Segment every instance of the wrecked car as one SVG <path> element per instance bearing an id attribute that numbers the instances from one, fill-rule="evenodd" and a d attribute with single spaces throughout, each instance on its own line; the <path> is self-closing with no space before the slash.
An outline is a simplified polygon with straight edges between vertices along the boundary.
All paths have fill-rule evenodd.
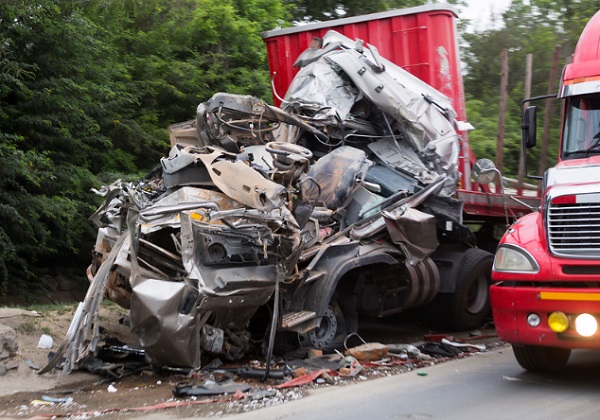
<path id="1" fill-rule="evenodd" d="M 259 346 L 270 356 L 276 340 L 286 340 L 298 346 L 321 348 L 338 347 L 349 333 L 357 331 L 359 315 L 382 317 L 425 305 L 460 329 L 475 328 L 489 311 L 487 296 L 492 255 L 475 247 L 474 235 L 462 224 L 462 203 L 453 197 L 458 181 L 459 137 L 455 112 L 446 97 L 378 54 L 376 48 L 331 32 L 300 56 L 296 64 L 301 68 L 279 108 L 251 96 L 218 93 L 198 107 L 195 119 L 170 126 L 171 150 L 154 171 L 137 183 L 118 181 L 97 191 L 106 199 L 91 219 L 99 228 L 88 275 L 91 285 L 76 314 L 60 354 L 65 357 L 64 371 L 75 369 L 99 344 L 98 306 L 104 296 L 129 310 L 129 325 L 151 365 L 199 368 L 205 356 L 237 360 Z"/>

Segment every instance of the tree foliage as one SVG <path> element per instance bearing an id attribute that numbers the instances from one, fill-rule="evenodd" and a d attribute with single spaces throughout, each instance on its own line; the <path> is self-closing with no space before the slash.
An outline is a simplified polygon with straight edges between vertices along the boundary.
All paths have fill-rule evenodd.
<path id="1" fill-rule="evenodd" d="M 424 5 L 430 3 L 443 3 L 455 5 L 464 5 L 464 0 L 449 0 L 445 1 L 425 0 L 330 0 L 326 1 L 312 0 L 286 0 L 295 21 L 300 22 L 324 21 L 390 10 Z"/>
<path id="2" fill-rule="evenodd" d="M 425 4 L 426 0 L 347 0 L 341 1 L 331 0 L 327 1 L 311 0 L 288 0 L 296 21 L 323 21 L 335 19 L 388 10 L 421 5 Z"/>
<path id="3" fill-rule="evenodd" d="M 465 45 L 462 50 L 466 66 L 465 87 L 467 94 L 467 116 L 477 129 L 469 135 L 472 147 L 478 157 L 490 157 L 495 155 L 495 143 L 498 131 L 498 105 L 500 98 L 501 60 L 501 50 L 507 50 L 509 58 L 509 101 L 506 119 L 504 173 L 515 176 L 518 171 L 518 155 L 520 148 L 520 104 L 524 96 L 526 54 L 533 54 L 532 96 L 543 95 L 551 91 L 557 92 L 561 69 L 572 54 L 578 38 L 585 24 L 598 9 L 597 2 L 586 0 L 575 2 L 567 0 L 513 0 L 511 5 L 502 15 L 502 25 L 472 33 L 463 33 Z M 552 108 L 548 167 L 555 163 L 558 146 L 560 118 L 560 103 Z M 560 56 L 558 72 L 554 86 L 548 86 L 554 51 L 560 45 Z M 537 163 L 534 167 L 530 162 L 537 162 L 540 150 L 539 146 L 529 152 L 531 174 L 537 172 Z M 543 111 L 539 117 L 540 129 L 545 116 Z M 542 112 L 545 107 L 544 103 L 536 103 Z M 494 148 L 489 147 L 494 143 Z"/>
<path id="4" fill-rule="evenodd" d="M 88 261 L 95 231 L 86 218 L 95 210 L 96 198 L 89 190 L 117 176 L 135 176 L 152 168 L 168 150 L 167 125 L 191 118 L 197 105 L 219 91 L 270 97 L 266 52 L 259 32 L 287 23 L 286 9 L 280 0 L 225 0 L 218 2 L 203 0 L 132 0 L 116 1 L 38 0 L 30 1 L 8 0 L 0 4 L 0 203 L 0 300 L 10 295 L 25 295 L 37 287 L 35 279 L 42 273 L 74 265 L 82 268 Z"/>

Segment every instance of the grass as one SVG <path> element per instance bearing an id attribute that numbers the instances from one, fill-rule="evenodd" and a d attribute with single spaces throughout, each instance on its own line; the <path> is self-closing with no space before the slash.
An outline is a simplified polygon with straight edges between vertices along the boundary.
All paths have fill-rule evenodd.
<path id="1" fill-rule="evenodd" d="M 46 326 L 45 326 L 41 328 L 41 332 L 50 336 L 55 336 L 54 332 L 50 327 Z"/>
<path id="2" fill-rule="evenodd" d="M 37 322 L 36 321 L 31 319 L 26 319 L 28 320 L 25 320 L 18 326 L 15 329 L 17 333 L 26 334 L 31 334 L 35 332 L 38 328 Z"/>
<path id="3" fill-rule="evenodd" d="M 50 326 L 45 324 L 55 319 L 59 316 L 70 312 L 74 312 L 75 308 L 73 305 L 68 305 L 36 305 L 25 308 L 21 308 L 31 311 L 34 311 L 42 315 L 42 317 L 37 317 L 21 316 L 22 322 L 14 328 L 20 334 L 28 335 L 35 334 L 45 334 L 55 337 L 56 333 L 55 329 Z"/>
<path id="4" fill-rule="evenodd" d="M 74 313 L 77 307 L 78 303 L 76 302 L 74 303 L 47 304 L 36 304 L 27 306 L 22 308 L 28 310 L 37 312 L 41 314 L 46 314 L 54 311 L 58 315 L 62 315 L 69 312 Z"/>

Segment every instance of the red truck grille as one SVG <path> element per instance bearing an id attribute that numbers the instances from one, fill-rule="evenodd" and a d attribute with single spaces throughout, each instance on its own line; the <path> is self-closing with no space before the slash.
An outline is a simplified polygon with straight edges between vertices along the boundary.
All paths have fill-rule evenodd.
<path id="1" fill-rule="evenodd" d="M 547 216 L 548 238 L 550 250 L 553 254 L 560 256 L 565 256 L 577 258 L 596 258 L 600 257 L 600 203 L 589 203 L 567 203 L 563 204 L 551 203 L 549 206 Z"/>

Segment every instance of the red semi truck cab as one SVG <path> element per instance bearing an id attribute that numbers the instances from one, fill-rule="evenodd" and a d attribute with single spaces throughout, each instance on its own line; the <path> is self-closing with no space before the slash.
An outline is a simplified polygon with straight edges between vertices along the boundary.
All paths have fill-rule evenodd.
<path id="1" fill-rule="evenodd" d="M 575 50 L 572 62 L 564 68 L 558 98 L 564 100 L 564 108 L 558 165 L 547 170 L 543 178 L 543 195 L 539 209 L 517 220 L 507 231 L 501 240 L 494 261 L 490 294 L 494 319 L 499 337 L 512 344 L 516 359 L 523 368 L 533 371 L 555 371 L 565 366 L 572 348 L 600 348 L 600 169 L 600 10 L 591 19 L 582 33 Z M 523 114 L 523 143 L 527 148 L 535 145 L 535 107 L 528 107 Z"/>

